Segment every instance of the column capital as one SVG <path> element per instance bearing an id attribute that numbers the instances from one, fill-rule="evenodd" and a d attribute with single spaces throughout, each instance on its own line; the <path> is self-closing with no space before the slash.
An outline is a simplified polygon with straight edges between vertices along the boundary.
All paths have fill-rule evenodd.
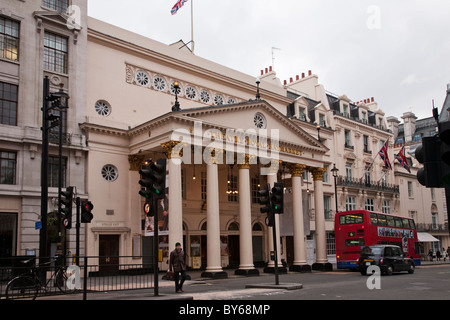
<path id="1" fill-rule="evenodd" d="M 287 166 L 290 171 L 291 175 L 294 177 L 298 177 L 302 175 L 302 174 L 306 169 L 306 165 L 294 163 L 288 163 L 288 165 Z"/>
<path id="2" fill-rule="evenodd" d="M 238 163 L 238 168 L 241 169 L 250 169 L 250 164 L 256 157 L 257 156 L 253 155 L 246 154 L 242 157 L 244 161 L 244 163 Z M 237 158 L 240 160 L 242 160 L 238 158 L 240 157 Z"/>
<path id="3" fill-rule="evenodd" d="M 183 155 L 183 148 L 185 144 L 179 141 L 176 141 L 172 140 L 162 143 L 161 142 L 161 146 L 167 154 L 167 158 L 169 159 L 176 158 L 181 158 Z"/>
<path id="4" fill-rule="evenodd" d="M 128 159 L 130 166 L 130 171 L 139 171 L 141 168 L 142 163 L 144 162 L 144 158 L 146 158 L 142 155 L 130 155 L 129 154 Z"/>
<path id="5" fill-rule="evenodd" d="M 318 168 L 311 168 L 310 171 L 311 172 L 313 176 L 313 180 L 315 181 L 319 181 L 323 180 L 323 174 L 328 170 L 324 168 L 316 167 Z"/>

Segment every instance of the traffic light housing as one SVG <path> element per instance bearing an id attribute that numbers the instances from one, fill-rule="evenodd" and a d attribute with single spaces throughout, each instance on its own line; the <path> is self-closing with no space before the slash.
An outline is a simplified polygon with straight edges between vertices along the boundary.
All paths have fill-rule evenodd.
<path id="1" fill-rule="evenodd" d="M 141 176 L 141 180 L 138 181 L 140 185 L 147 189 L 139 191 L 139 194 L 148 200 L 152 194 L 156 195 L 156 199 L 165 199 L 166 177 L 166 159 L 160 159 L 155 163 L 151 161 L 153 160 L 149 160 L 147 166 L 139 171 L 139 173 Z"/>
<path id="2" fill-rule="evenodd" d="M 429 137 L 424 137 L 422 140 L 422 145 L 420 145 L 416 148 L 415 155 L 416 159 L 424 166 L 418 170 L 417 174 L 417 178 L 419 182 L 424 186 L 431 188 L 443 188 L 442 170 L 443 166 L 442 164 L 441 153 L 442 142 L 439 135 Z"/>
<path id="3" fill-rule="evenodd" d="M 260 208 L 260 213 L 263 214 L 271 214 L 272 212 L 272 210 L 270 202 L 270 186 L 268 185 L 267 184 L 264 188 L 264 189 L 258 191 L 258 195 L 259 199 L 258 200 L 259 204 L 263 206 L 263 207 Z"/>
<path id="4" fill-rule="evenodd" d="M 271 202 L 272 208 L 274 213 L 278 214 L 282 214 L 284 211 L 284 184 L 282 183 L 275 183 L 273 189 L 272 187 Z"/>
<path id="5" fill-rule="evenodd" d="M 441 163 L 441 171 L 442 179 L 444 187 L 450 187 L 450 121 L 446 122 L 440 123 L 439 128 L 439 134 L 441 141 L 441 147 L 440 154 L 442 162 Z"/>
<path id="6" fill-rule="evenodd" d="M 73 195 L 73 187 L 67 187 L 65 192 L 61 190 L 61 199 L 60 197 L 61 210 L 60 215 L 61 213 L 64 217 L 64 218 L 63 222 L 66 229 L 71 229 L 72 227 L 72 217 Z"/>
<path id="7" fill-rule="evenodd" d="M 81 223 L 89 223 L 92 221 L 93 217 L 92 211 L 94 207 L 91 201 L 82 201 L 81 204 Z"/>

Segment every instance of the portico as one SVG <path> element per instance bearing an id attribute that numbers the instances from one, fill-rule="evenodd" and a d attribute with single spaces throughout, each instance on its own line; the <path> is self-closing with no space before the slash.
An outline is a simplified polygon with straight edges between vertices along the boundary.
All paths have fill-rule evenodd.
<path id="1" fill-rule="evenodd" d="M 204 277 L 220 278 L 228 275 L 222 268 L 231 266 L 234 260 L 238 259 L 236 274 L 252 276 L 260 274 L 254 264 L 268 263 L 268 270 L 274 265 L 273 261 L 269 261 L 273 244 L 271 228 L 266 225 L 264 216 L 260 213 L 256 193 L 262 185 L 283 180 L 286 187 L 293 192 L 294 261 L 291 271 L 310 271 L 306 256 L 306 238 L 303 230 L 302 183 L 302 173 L 309 170 L 314 176 L 314 199 L 316 225 L 317 261 L 320 265 L 327 263 L 325 231 L 323 212 L 323 193 L 321 180 L 324 169 L 324 156 L 328 149 L 317 140 L 287 118 L 265 101 L 258 100 L 232 105 L 196 108 L 182 111 L 172 112 L 116 135 L 116 144 L 130 153 L 122 155 L 128 159 L 129 185 L 128 191 L 124 189 L 120 196 L 127 197 L 133 212 L 120 218 L 124 226 L 129 226 L 131 234 L 146 235 L 135 221 L 147 219 L 142 209 L 143 201 L 138 193 L 138 169 L 146 159 L 168 158 L 168 182 L 168 209 L 160 210 L 168 212 L 167 217 L 162 215 L 159 221 L 168 221 L 168 240 L 164 252 L 172 250 L 177 242 L 183 243 L 189 259 L 188 265 L 194 268 L 204 267 Z M 100 136 L 110 134 L 111 130 L 92 124 L 83 124 L 82 128 L 89 133 L 88 137 L 97 143 L 104 140 Z M 280 176 L 280 163 L 288 168 L 288 172 Z M 111 198 L 110 205 L 124 201 L 118 197 Z M 90 161 L 95 161 L 96 152 L 92 149 Z M 90 194 L 94 203 L 96 194 L 94 189 Z M 99 209 L 95 219 L 103 220 Z M 95 145 L 101 150 L 106 146 Z M 126 168 L 118 167 L 119 172 Z"/>

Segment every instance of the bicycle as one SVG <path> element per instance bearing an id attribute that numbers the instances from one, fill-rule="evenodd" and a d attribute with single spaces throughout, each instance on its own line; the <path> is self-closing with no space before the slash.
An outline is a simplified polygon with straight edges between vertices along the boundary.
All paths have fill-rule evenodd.
<path id="1" fill-rule="evenodd" d="M 31 266 L 28 272 L 18 276 L 9 281 L 6 288 L 5 295 L 7 300 L 23 299 L 26 300 L 35 300 L 38 295 L 39 291 L 44 290 L 45 292 L 49 292 L 49 285 L 51 282 L 55 284 L 58 289 L 63 293 L 68 294 L 75 292 L 77 289 L 72 289 L 67 286 L 67 281 L 68 277 L 66 273 L 66 267 L 62 266 L 61 263 L 62 256 L 53 257 L 55 263 L 55 270 L 49 280 L 43 285 L 39 277 L 39 271 L 43 269 L 43 266 L 50 265 L 52 262 L 47 262 L 36 266 L 34 262 L 35 258 L 30 259 L 20 262 L 27 265 L 33 262 L 32 268 Z"/>

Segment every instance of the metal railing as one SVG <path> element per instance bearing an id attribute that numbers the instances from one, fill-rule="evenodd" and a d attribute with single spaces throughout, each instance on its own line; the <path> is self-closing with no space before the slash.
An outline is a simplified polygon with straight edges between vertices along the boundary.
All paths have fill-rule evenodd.
<path id="1" fill-rule="evenodd" d="M 86 293 L 111 291 L 130 290 L 153 288 L 154 280 L 153 256 L 145 256 L 138 257 L 124 256 L 112 257 L 91 256 L 87 257 L 79 257 L 79 279 L 76 278 L 76 273 L 68 274 L 68 281 L 74 284 L 77 280 L 82 287 L 76 292 L 86 294 Z M 6 299 L 5 294 L 6 288 L 9 282 L 16 277 L 30 272 L 31 265 L 25 264 L 22 262 L 34 257 L 28 256 L 19 256 L 21 257 L 0 258 L 0 299 Z M 53 283 L 49 283 L 45 290 L 40 290 L 39 295 L 65 294 Z M 45 268 L 48 280 L 55 271 L 54 263 Z M 65 266 L 69 267 L 77 265 L 75 259 L 68 256 L 65 260 Z M 36 258 L 36 265 L 39 269 L 39 259 Z"/>
<path id="2" fill-rule="evenodd" d="M 339 176 L 337 179 L 337 185 L 340 186 L 355 187 L 359 189 L 373 190 L 380 191 L 395 193 L 400 193 L 399 188 L 399 186 L 397 185 L 386 184 L 382 182 L 377 182 L 365 181 L 365 179 L 351 179 L 347 177 L 343 176 Z"/>

